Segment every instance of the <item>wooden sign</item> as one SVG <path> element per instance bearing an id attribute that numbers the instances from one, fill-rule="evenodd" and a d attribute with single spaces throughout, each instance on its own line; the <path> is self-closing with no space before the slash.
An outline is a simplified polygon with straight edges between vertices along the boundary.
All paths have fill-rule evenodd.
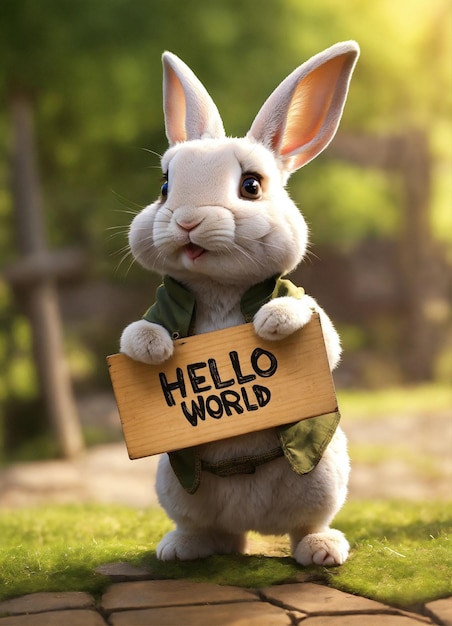
<path id="1" fill-rule="evenodd" d="M 107 357 L 108 364 L 130 459 L 176 450 L 285 424 L 336 411 L 337 405 L 334 386 L 328 363 L 319 317 L 316 313 L 309 324 L 289 337 L 279 341 L 265 341 L 255 334 L 252 324 L 246 324 L 214 332 L 176 340 L 173 357 L 160 365 L 146 365 L 121 354 Z"/>

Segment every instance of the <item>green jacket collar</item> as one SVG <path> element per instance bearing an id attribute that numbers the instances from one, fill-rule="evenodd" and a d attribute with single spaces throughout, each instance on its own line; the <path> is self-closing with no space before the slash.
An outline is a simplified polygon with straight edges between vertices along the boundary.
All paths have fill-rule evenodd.
<path id="1" fill-rule="evenodd" d="M 169 276 L 165 276 L 162 284 L 157 289 L 155 302 L 148 310 L 142 318 L 148 321 L 159 324 L 165 327 L 174 339 L 187 337 L 193 334 L 196 316 L 196 300 L 194 294 L 183 285 Z M 241 298 L 241 309 L 245 322 L 251 322 L 258 310 L 267 302 L 274 298 L 289 295 L 300 299 L 304 294 L 304 289 L 296 286 L 290 281 L 279 276 L 273 276 L 249 288 Z"/>

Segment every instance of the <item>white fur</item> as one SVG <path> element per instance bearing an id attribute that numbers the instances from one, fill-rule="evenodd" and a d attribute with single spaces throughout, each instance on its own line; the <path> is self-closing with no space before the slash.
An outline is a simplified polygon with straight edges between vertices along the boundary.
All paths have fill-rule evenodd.
<path id="1" fill-rule="evenodd" d="M 159 364 L 168 359 L 172 356 L 174 348 L 173 342 L 167 330 L 161 326 L 156 324 L 150 323 L 145 320 L 139 320 L 132 323 L 125 328 L 122 334 L 120 342 L 122 351 L 130 357 L 138 361 L 150 364 Z"/>
<path id="2" fill-rule="evenodd" d="M 162 170 L 168 179 L 168 193 L 140 212 L 131 223 L 129 241 L 134 256 L 144 267 L 176 278 L 196 295 L 197 307 L 195 333 L 203 333 L 243 323 L 239 300 L 248 288 L 273 275 L 288 273 L 300 263 L 307 249 L 308 237 L 307 225 L 284 187 L 290 174 L 316 156 L 332 140 L 339 122 L 359 47 L 352 41 L 330 47 L 295 70 L 271 95 L 258 114 L 246 138 L 225 138 L 221 117 L 210 96 L 190 69 L 173 54 L 164 53 L 164 102 L 166 131 L 170 145 L 162 160 Z M 328 565 L 344 563 L 349 547 L 344 535 L 328 526 L 346 498 L 349 465 L 345 437 L 339 428 L 316 468 L 306 476 L 295 475 L 284 457 L 258 467 L 255 473 L 221 478 L 204 471 L 198 492 L 190 496 L 182 489 L 165 455 L 160 458 L 157 480 L 159 501 L 176 524 L 176 529 L 164 537 L 156 551 L 161 560 L 201 558 L 210 554 L 244 551 L 247 530 L 290 535 L 294 558 L 303 565 L 313 563 Z M 279 340 L 305 325 L 315 310 L 320 314 L 330 366 L 337 366 L 341 351 L 339 338 L 329 318 L 312 297 L 306 295 L 299 299 L 287 297 L 271 300 L 258 311 L 254 319 L 255 332 L 264 339 Z M 171 357 L 173 347 L 168 331 L 144 320 L 131 323 L 121 335 L 121 350 L 133 358 L 148 363 L 159 363 Z M 265 452 L 278 444 L 275 430 L 269 430 L 203 445 L 200 456 L 210 462 Z M 251 198 L 241 192 L 241 180 L 255 174 L 260 182 L 260 194 Z"/>
<path id="3" fill-rule="evenodd" d="M 203 474 L 200 487 L 195 494 L 189 495 L 183 490 L 173 472 L 166 456 L 160 458 L 157 480 L 157 490 L 161 504 L 166 509 L 177 524 L 177 532 L 169 538 L 165 537 L 157 548 L 157 557 L 163 560 L 178 558 L 182 560 L 206 556 L 204 538 L 209 536 L 209 544 L 216 543 L 210 554 L 227 552 L 227 544 L 241 545 L 244 551 L 246 531 L 253 530 L 266 534 L 291 534 L 294 557 L 298 546 L 304 536 L 328 532 L 329 523 L 345 501 L 349 471 L 349 465 L 344 434 L 339 428 L 317 467 L 310 473 L 304 476 L 295 475 L 284 458 L 279 459 L 258 468 L 255 474 L 218 478 L 208 473 Z M 276 446 L 275 432 L 266 431 L 203 446 L 202 457 L 214 463 L 226 455 L 239 456 L 245 453 L 252 454 Z M 341 554 L 348 552 L 345 538 L 336 545 L 341 534 L 336 531 L 335 541 L 328 553 L 337 562 L 335 555 L 342 550 Z M 304 565 L 308 564 L 303 550 Z M 309 544 L 315 546 L 312 537 Z M 314 561 L 315 550 L 310 561 Z"/>

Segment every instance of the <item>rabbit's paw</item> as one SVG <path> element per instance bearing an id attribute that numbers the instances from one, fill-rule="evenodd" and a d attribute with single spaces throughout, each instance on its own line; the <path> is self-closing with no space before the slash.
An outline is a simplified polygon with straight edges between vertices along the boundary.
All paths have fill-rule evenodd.
<path id="1" fill-rule="evenodd" d="M 280 297 L 272 300 L 261 307 L 256 314 L 253 320 L 255 332 L 262 338 L 268 340 L 278 340 L 290 335 L 301 328 L 309 322 L 313 312 L 310 306 L 304 303 L 303 300 L 298 300 L 292 297 Z"/>
<path id="2" fill-rule="evenodd" d="M 349 544 L 342 532 L 334 529 L 328 529 L 327 531 L 316 533 L 306 535 L 298 544 L 293 554 L 295 560 L 304 566 L 315 565 L 320 565 L 327 567 L 343 564 L 348 557 L 349 549 Z"/>
<path id="3" fill-rule="evenodd" d="M 172 356 L 174 347 L 173 342 L 167 330 L 160 325 L 148 322 L 145 320 L 140 320 L 132 323 L 124 329 L 120 342 L 120 350 L 132 359 L 149 364 L 160 364 Z"/>
<path id="4" fill-rule="evenodd" d="M 182 533 L 176 529 L 166 534 L 157 546 L 156 553 L 157 558 L 162 561 L 183 560 L 191 560 L 208 556 L 213 553 L 209 549 L 208 542 L 202 542 L 202 536 Z"/>
<path id="5" fill-rule="evenodd" d="M 156 552 L 157 558 L 162 561 L 181 560 L 192 560 L 206 557 L 215 554 L 221 554 L 240 553 L 244 551 L 245 543 L 245 537 L 240 535 L 221 533 L 202 533 L 196 534 L 175 530 L 168 533 L 160 542 L 157 547 Z"/>

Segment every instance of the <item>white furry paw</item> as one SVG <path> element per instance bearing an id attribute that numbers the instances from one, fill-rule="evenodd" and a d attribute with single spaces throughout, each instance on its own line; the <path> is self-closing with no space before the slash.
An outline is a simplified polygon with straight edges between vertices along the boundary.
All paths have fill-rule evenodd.
<path id="1" fill-rule="evenodd" d="M 120 342 L 120 351 L 135 360 L 149 364 L 160 364 L 172 356 L 174 347 L 173 342 L 167 330 L 158 324 L 151 323 L 145 320 L 140 320 L 132 323 L 125 328 L 122 334 Z"/>
<path id="2" fill-rule="evenodd" d="M 238 534 L 234 534 L 209 532 L 197 534 L 193 533 L 185 533 L 176 529 L 176 530 L 167 533 L 157 546 L 156 553 L 157 558 L 162 561 L 181 560 L 192 560 L 207 557 L 214 554 L 244 553 L 245 548 L 245 536 Z"/>
<path id="3" fill-rule="evenodd" d="M 203 544 L 200 537 L 182 533 L 178 529 L 170 532 L 161 540 L 157 546 L 156 553 L 157 558 L 162 561 L 183 560 L 192 560 L 209 556 L 212 552 L 208 548 L 207 542 Z"/>
<path id="4" fill-rule="evenodd" d="M 328 529 L 327 531 L 316 533 L 306 535 L 298 544 L 293 555 L 296 561 L 304 566 L 315 565 L 320 565 L 327 567 L 343 564 L 347 559 L 349 551 L 349 544 L 342 532 L 334 529 Z"/>
<path id="5" fill-rule="evenodd" d="M 280 297 L 272 300 L 261 307 L 256 314 L 253 321 L 255 332 L 262 338 L 268 340 L 278 340 L 288 336 L 301 328 L 309 322 L 313 312 L 311 308 L 303 299 L 299 300 L 292 297 Z"/>

